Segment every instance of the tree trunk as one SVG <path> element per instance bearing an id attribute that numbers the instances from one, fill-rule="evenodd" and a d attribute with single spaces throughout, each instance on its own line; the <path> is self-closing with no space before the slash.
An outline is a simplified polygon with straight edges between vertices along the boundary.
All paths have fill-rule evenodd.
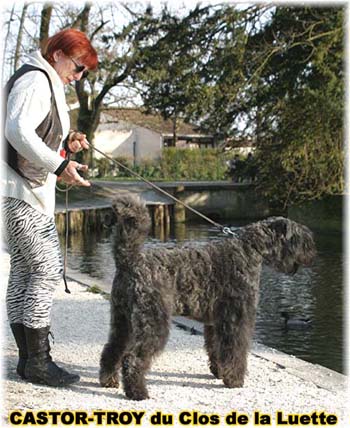
<path id="1" fill-rule="evenodd" d="M 13 20 L 15 5 L 13 4 L 11 12 L 10 17 L 7 24 L 8 28 L 6 36 L 5 36 L 3 53 L 2 68 L 2 86 L 4 86 L 7 79 L 5 77 L 5 57 L 7 50 L 8 40 L 9 42 L 10 31 L 11 23 Z"/>
<path id="2" fill-rule="evenodd" d="M 77 125 L 78 130 L 82 132 L 87 135 L 87 139 L 93 146 L 94 133 L 98 126 L 100 118 L 100 107 L 96 110 L 92 110 L 81 108 L 80 107 L 78 116 Z M 87 164 L 92 168 L 94 167 L 94 151 L 92 148 L 88 151 L 80 152 L 81 159 L 80 160 L 82 163 Z"/>
<path id="3" fill-rule="evenodd" d="M 74 22 L 72 23 L 71 27 L 76 28 L 86 33 L 88 29 L 89 17 L 90 12 L 92 5 L 92 3 L 88 2 L 86 2 L 83 9 L 76 18 Z"/>
<path id="4" fill-rule="evenodd" d="M 89 20 L 89 16 L 92 5 L 92 3 L 87 2 L 85 5 L 83 10 L 81 14 L 81 20 L 80 27 L 81 31 L 86 32 L 87 32 L 88 28 Z"/>
<path id="5" fill-rule="evenodd" d="M 92 145 L 94 133 L 98 125 L 99 117 L 99 108 L 96 110 L 92 110 L 89 105 L 89 94 L 84 89 L 84 80 L 76 81 L 75 86 L 76 91 L 80 106 L 78 115 L 77 124 L 78 130 L 86 134 L 88 140 Z M 79 28 L 82 31 L 86 33 L 88 29 L 89 16 L 92 5 L 90 2 L 86 2 L 83 9 L 71 27 Z M 85 164 L 88 164 L 92 169 L 94 162 L 94 152 L 92 148 L 90 150 L 81 152 L 77 156 L 77 160 Z"/>
<path id="6" fill-rule="evenodd" d="M 28 8 L 28 4 L 24 4 L 21 15 L 18 33 L 15 51 L 14 58 L 14 67 L 13 71 L 17 71 L 20 55 L 20 50 L 22 42 L 23 33 L 24 23 L 26 17 L 26 13 Z"/>
<path id="7" fill-rule="evenodd" d="M 48 3 L 44 3 L 43 8 L 41 14 L 40 33 L 39 37 L 40 41 L 40 46 L 41 50 L 43 49 L 45 42 L 49 36 L 49 30 L 52 13 L 53 8 L 52 4 Z"/>
<path id="8" fill-rule="evenodd" d="M 176 147 L 177 137 L 177 117 L 176 112 L 172 120 L 173 122 L 173 146 Z"/>

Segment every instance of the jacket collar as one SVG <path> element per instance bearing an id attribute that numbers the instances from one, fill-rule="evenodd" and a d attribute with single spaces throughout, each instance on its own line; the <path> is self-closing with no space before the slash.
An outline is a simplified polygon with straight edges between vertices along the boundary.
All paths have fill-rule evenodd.
<path id="1" fill-rule="evenodd" d="M 27 63 L 33 65 L 37 67 L 45 70 L 49 74 L 51 81 L 53 85 L 54 86 L 58 88 L 64 89 L 64 85 L 55 69 L 49 64 L 49 62 L 44 59 L 40 51 L 35 51 L 27 56 L 25 63 Z"/>

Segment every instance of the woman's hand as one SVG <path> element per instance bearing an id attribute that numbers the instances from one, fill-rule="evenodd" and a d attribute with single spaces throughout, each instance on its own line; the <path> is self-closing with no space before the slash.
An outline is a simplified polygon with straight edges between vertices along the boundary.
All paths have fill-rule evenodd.
<path id="1" fill-rule="evenodd" d="M 86 134 L 84 134 L 78 131 L 73 131 L 69 136 L 68 143 L 68 148 L 70 152 L 75 153 L 76 153 L 84 149 L 88 149 L 89 148 L 89 144 L 86 138 Z"/>
<path id="2" fill-rule="evenodd" d="M 65 183 L 71 185 L 76 185 L 88 187 L 92 184 L 79 175 L 78 171 L 86 172 L 88 169 L 88 165 L 84 165 L 80 164 L 77 162 L 73 161 L 69 161 L 66 167 L 63 171 L 60 176 Z"/>

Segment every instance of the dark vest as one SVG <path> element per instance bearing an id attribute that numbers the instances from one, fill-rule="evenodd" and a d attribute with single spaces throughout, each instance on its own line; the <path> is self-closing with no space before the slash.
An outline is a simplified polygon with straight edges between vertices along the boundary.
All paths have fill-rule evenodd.
<path id="1" fill-rule="evenodd" d="M 26 64 L 15 72 L 8 82 L 5 88 L 5 98 L 4 113 L 6 119 L 7 102 L 8 96 L 15 82 L 24 74 L 30 71 L 39 71 L 45 74 L 49 82 L 51 93 L 51 106 L 49 112 L 41 124 L 35 130 L 37 134 L 45 143 L 48 147 L 54 151 L 57 151 L 60 145 L 62 138 L 62 127 L 58 112 L 52 84 L 48 74 L 45 70 Z M 44 184 L 47 178 L 48 174 L 47 170 L 31 162 L 20 155 L 6 138 L 4 138 L 6 146 L 5 153 L 5 159 L 9 166 L 25 179 L 32 188 L 38 187 Z"/>

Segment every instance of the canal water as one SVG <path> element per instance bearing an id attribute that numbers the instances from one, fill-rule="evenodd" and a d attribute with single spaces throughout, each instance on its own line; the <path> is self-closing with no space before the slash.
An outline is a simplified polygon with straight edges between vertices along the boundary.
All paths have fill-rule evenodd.
<path id="1" fill-rule="evenodd" d="M 343 314 L 343 274 L 342 235 L 338 233 L 314 231 L 318 254 L 313 268 L 301 268 L 295 276 L 289 276 L 275 272 L 264 266 L 261 279 L 260 296 L 254 340 L 310 362 L 319 364 L 340 372 L 345 373 Z M 90 232 L 84 235 L 73 234 L 69 237 L 68 250 L 68 266 L 102 280 L 111 285 L 114 273 L 114 267 L 111 230 L 97 233 Z M 228 239 L 206 224 L 182 224 L 176 226 L 170 235 L 166 236 L 158 230 L 146 242 L 147 246 L 162 245 L 170 247 L 192 240 L 201 245 L 212 239 Z M 281 311 L 287 311 L 293 317 L 311 318 L 312 326 L 306 329 L 286 329 L 281 315 Z M 238 227 L 243 225 L 232 221 L 231 226 Z M 64 244 L 63 236 L 61 243 Z"/>

